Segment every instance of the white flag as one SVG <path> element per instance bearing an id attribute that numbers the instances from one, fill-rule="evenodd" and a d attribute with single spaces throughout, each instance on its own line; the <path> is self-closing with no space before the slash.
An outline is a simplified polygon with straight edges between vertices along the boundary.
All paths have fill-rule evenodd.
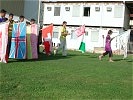
<path id="1" fill-rule="evenodd" d="M 0 62 L 8 63 L 7 62 L 8 59 L 7 50 L 8 36 L 8 27 L 9 23 L 4 23 L 0 24 Z"/>

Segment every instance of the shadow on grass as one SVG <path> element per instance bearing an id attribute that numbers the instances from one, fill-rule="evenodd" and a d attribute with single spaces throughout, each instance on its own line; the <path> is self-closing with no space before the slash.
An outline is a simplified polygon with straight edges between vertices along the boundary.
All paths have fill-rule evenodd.
<path id="1" fill-rule="evenodd" d="M 113 59 L 113 61 L 121 61 L 125 59 L 123 59 Z"/>
<path id="2" fill-rule="evenodd" d="M 46 54 L 41 53 L 38 55 L 38 59 L 9 59 L 9 62 L 7 63 L 20 62 L 31 62 L 44 61 L 51 60 L 64 59 L 68 59 L 75 56 L 79 56 L 76 54 L 70 54 L 67 56 L 63 56 L 60 54 L 47 56 Z"/>
<path id="3" fill-rule="evenodd" d="M 112 59 L 115 61 L 124 61 L 129 62 L 133 62 L 133 60 L 131 59 Z"/>

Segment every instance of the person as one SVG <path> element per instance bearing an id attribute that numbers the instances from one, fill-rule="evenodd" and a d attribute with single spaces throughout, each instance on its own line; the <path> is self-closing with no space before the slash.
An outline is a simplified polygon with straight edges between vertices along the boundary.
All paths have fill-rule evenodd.
<path id="1" fill-rule="evenodd" d="M 37 49 L 39 55 L 40 53 L 40 46 L 42 43 L 42 30 L 40 28 L 38 36 Z"/>
<path id="2" fill-rule="evenodd" d="M 25 18 L 22 14 L 19 18 L 19 22 L 24 22 L 24 18 Z"/>
<path id="3" fill-rule="evenodd" d="M 107 35 L 106 38 L 105 51 L 102 55 L 99 56 L 99 60 L 103 59 L 101 58 L 103 57 L 108 54 L 109 54 L 109 62 L 113 62 L 112 57 L 113 56 L 111 46 L 111 42 L 114 38 L 109 37 L 112 35 L 113 31 L 111 30 L 109 30 Z"/>
<path id="4" fill-rule="evenodd" d="M 5 22 L 9 19 L 5 17 L 6 13 L 7 12 L 3 9 L 2 8 L 0 12 L 1 18 L 0 19 L 0 23 Z"/>
<path id="5" fill-rule="evenodd" d="M 58 51 L 62 49 L 62 56 L 67 56 L 66 47 L 66 36 L 69 35 L 70 35 L 66 29 L 67 22 L 65 21 L 63 21 L 63 24 L 61 28 L 60 42 L 60 45 L 57 50 L 56 48 L 54 51 L 54 55 L 57 54 Z"/>
<path id="6" fill-rule="evenodd" d="M 8 35 L 8 56 L 9 56 L 11 45 L 12 32 L 14 22 L 13 17 L 14 15 L 11 13 L 10 12 L 8 20 L 9 22 Z"/>
<path id="7" fill-rule="evenodd" d="M 31 26 L 33 23 L 34 25 L 36 20 L 32 18 L 30 21 Z"/>
<path id="8" fill-rule="evenodd" d="M 40 53 L 40 49 L 39 45 L 42 44 L 39 42 L 43 39 L 39 39 L 41 38 L 41 30 L 39 30 L 39 26 L 38 25 L 38 29 L 37 40 L 37 49 L 38 55 Z M 33 17 L 30 21 L 30 25 L 35 24 L 35 20 L 36 21 Z"/>
<path id="9" fill-rule="evenodd" d="M 45 48 L 46 49 L 42 51 L 46 51 L 45 52 L 47 56 L 51 55 L 52 47 L 51 49 L 52 43 L 52 38 L 50 33 L 48 33 L 46 38 L 43 38 L 43 43 Z"/>

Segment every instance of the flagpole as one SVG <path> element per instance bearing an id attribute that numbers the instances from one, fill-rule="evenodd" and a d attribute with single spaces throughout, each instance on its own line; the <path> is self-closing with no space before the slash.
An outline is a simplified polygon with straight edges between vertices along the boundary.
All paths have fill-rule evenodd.
<path id="1" fill-rule="evenodd" d="M 41 0 L 39 0 L 38 9 L 38 25 L 40 25 L 39 21 L 40 19 L 40 6 Z"/>

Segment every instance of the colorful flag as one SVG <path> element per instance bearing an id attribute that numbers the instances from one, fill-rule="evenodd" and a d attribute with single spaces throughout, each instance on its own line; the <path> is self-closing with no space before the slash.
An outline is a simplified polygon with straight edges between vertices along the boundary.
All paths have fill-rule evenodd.
<path id="1" fill-rule="evenodd" d="M 53 24 L 50 25 L 42 29 L 42 37 L 44 41 L 43 40 L 44 43 L 45 51 L 48 56 L 52 50 L 52 40 L 53 28 Z"/>
<path id="2" fill-rule="evenodd" d="M 77 36 L 78 37 L 82 36 L 85 32 L 85 25 L 82 25 L 82 26 L 76 29 L 75 32 Z"/>
<path id="3" fill-rule="evenodd" d="M 8 27 L 9 23 L 1 23 L 0 26 L 0 62 L 7 63 L 8 59 L 8 55 L 7 51 L 9 50 L 7 50 L 8 36 Z"/>
<path id="4" fill-rule="evenodd" d="M 85 32 L 85 25 L 82 25 L 82 26 L 76 29 L 75 32 L 77 37 L 83 36 L 82 37 L 82 39 L 80 45 L 79 50 L 83 52 L 81 53 L 84 53 L 86 48 L 85 47 L 85 40 L 84 36 Z"/>
<path id="5" fill-rule="evenodd" d="M 37 24 L 32 24 L 34 25 L 30 25 L 26 27 L 27 29 L 27 35 L 26 33 L 27 40 L 27 44 L 26 42 L 27 46 L 26 45 L 27 48 L 27 59 L 37 59 L 38 58 L 37 47 L 37 39 L 38 41 L 37 34 L 38 34 L 37 31 Z"/>
<path id="6" fill-rule="evenodd" d="M 25 59 L 26 57 L 26 23 L 17 23 L 13 24 L 12 38 L 11 43 L 10 55 L 9 58 L 10 58 Z"/>
<path id="7" fill-rule="evenodd" d="M 79 49 L 83 54 L 86 50 L 86 47 L 84 35 L 82 35 L 82 38 L 81 43 Z"/>

